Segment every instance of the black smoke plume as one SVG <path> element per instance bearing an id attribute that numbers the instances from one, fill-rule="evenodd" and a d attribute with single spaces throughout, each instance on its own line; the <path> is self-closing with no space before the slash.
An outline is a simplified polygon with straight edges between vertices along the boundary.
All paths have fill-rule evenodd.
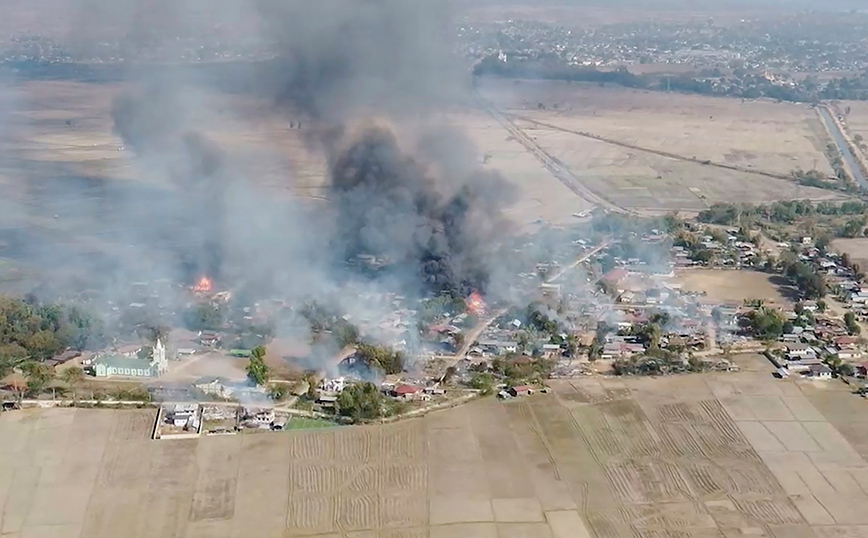
<path id="1" fill-rule="evenodd" d="M 427 290 L 465 296 L 474 290 L 484 291 L 488 284 L 498 236 L 504 232 L 506 225 L 500 211 L 510 192 L 509 186 L 499 175 L 479 169 L 470 169 L 465 177 L 437 178 L 436 164 L 410 155 L 400 148 L 394 134 L 384 127 L 366 127 L 331 161 L 331 191 L 338 222 L 338 243 L 349 258 L 365 255 L 380 257 L 404 270 L 401 274 L 419 277 Z"/>

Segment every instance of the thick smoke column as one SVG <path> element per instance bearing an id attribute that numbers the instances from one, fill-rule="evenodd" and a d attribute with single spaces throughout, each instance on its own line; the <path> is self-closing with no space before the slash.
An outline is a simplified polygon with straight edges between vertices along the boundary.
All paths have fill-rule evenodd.
<path id="1" fill-rule="evenodd" d="M 183 277 L 191 284 L 202 273 L 217 278 L 220 285 L 236 287 L 241 279 L 267 284 L 268 291 L 321 296 L 341 288 L 347 277 L 344 261 L 363 253 L 387 259 L 390 265 L 370 286 L 411 295 L 433 290 L 463 295 L 490 287 L 498 241 L 507 227 L 500 213 L 510 199 L 510 188 L 498 174 L 482 169 L 472 145 L 456 129 L 443 126 L 441 113 L 472 101 L 469 72 L 454 55 L 449 10 L 445 3 L 398 0 L 222 0 L 248 21 L 256 18 L 260 41 L 270 43 L 275 56 L 264 61 L 189 68 L 178 65 L 166 68 L 129 63 L 133 87 L 115 100 L 112 110 L 115 131 L 134 155 L 138 169 L 174 189 L 173 204 L 155 210 L 155 229 L 141 226 L 141 244 L 167 246 L 180 257 Z M 207 129 L 219 114 L 207 96 L 229 92 L 239 97 L 260 96 L 285 118 L 287 127 L 303 122 L 302 136 L 312 149 L 324 155 L 328 166 L 328 205 L 314 225 L 298 200 L 272 199 L 244 169 L 244 163 L 218 147 Z M 127 1 L 116 7 L 119 19 L 135 19 L 137 13 L 148 12 L 156 51 L 171 41 L 174 30 L 188 28 L 185 13 L 195 12 L 198 0 L 184 0 L 161 12 L 162 3 Z M 130 58 L 150 57 L 150 46 L 130 39 Z M 220 106 L 234 107 L 235 98 L 222 98 Z"/>
<path id="2" fill-rule="evenodd" d="M 337 233 L 332 242 L 347 258 L 363 254 L 384 257 L 406 278 L 421 278 L 422 288 L 465 296 L 474 289 L 484 289 L 489 282 L 495 238 L 504 232 L 505 224 L 499 213 L 509 199 L 510 188 L 501 177 L 478 166 L 471 144 L 453 129 L 436 128 L 430 112 L 469 100 L 469 79 L 452 53 L 447 6 L 441 2 L 419 2 L 399 0 L 329 0 L 325 2 L 264 2 L 262 8 L 281 48 L 281 59 L 276 65 L 276 73 L 267 77 L 277 83 L 276 101 L 324 126 L 316 142 L 323 147 L 329 161 L 331 198 L 337 222 Z M 369 127 L 347 134 L 349 124 L 372 115 L 388 118 L 393 127 Z M 417 141 L 418 145 L 401 147 L 395 133 Z"/>
<path id="3" fill-rule="evenodd" d="M 394 135 L 383 127 L 369 127 L 362 130 L 331 163 L 331 186 L 338 221 L 339 243 L 348 257 L 364 254 L 385 257 L 388 261 L 410 266 L 427 289 L 467 296 L 473 289 L 486 289 L 496 234 L 504 232 L 505 225 L 498 211 L 510 189 L 498 175 L 472 169 L 466 177 L 449 177 L 449 181 L 430 175 L 435 167 L 409 155 L 400 148 Z M 448 183 L 456 189 L 450 193 L 445 187 Z"/>

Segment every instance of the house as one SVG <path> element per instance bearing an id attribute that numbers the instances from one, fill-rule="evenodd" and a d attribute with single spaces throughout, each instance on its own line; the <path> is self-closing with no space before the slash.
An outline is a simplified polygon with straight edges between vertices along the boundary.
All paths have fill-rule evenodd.
<path id="1" fill-rule="evenodd" d="M 525 385 L 517 386 L 508 388 L 507 391 L 512 397 L 516 397 L 526 395 L 533 394 L 534 390 L 533 386 Z"/>
<path id="2" fill-rule="evenodd" d="M 114 353 L 119 356 L 132 358 L 137 356 L 139 352 L 143 347 L 139 345 L 125 345 L 117 348 Z"/>
<path id="3" fill-rule="evenodd" d="M 862 357 L 862 352 L 857 349 L 846 349 L 839 349 L 835 354 L 836 357 L 842 360 L 853 360 L 858 359 Z"/>
<path id="4" fill-rule="evenodd" d="M 186 404 L 177 404 L 165 412 L 165 422 L 177 428 L 181 428 L 188 431 L 197 430 L 199 426 L 198 404 L 192 403 Z"/>
<path id="5" fill-rule="evenodd" d="M 561 346 L 557 344 L 545 344 L 542 346 L 543 356 L 547 358 L 553 358 L 557 357 L 561 355 Z"/>
<path id="6" fill-rule="evenodd" d="M 804 374 L 807 377 L 814 379 L 832 379 L 832 371 L 829 367 L 824 364 L 811 365 Z"/>
<path id="7" fill-rule="evenodd" d="M 822 364 L 822 360 L 815 358 L 810 359 L 801 359 L 789 361 L 782 365 L 785 368 L 791 371 L 798 372 L 804 372 L 808 371 L 811 367 L 816 366 Z"/>
<path id="8" fill-rule="evenodd" d="M 323 409 L 330 409 L 334 410 L 336 408 L 337 396 L 331 395 L 322 394 L 317 398 L 316 403 Z"/>
<path id="9" fill-rule="evenodd" d="M 219 397 L 220 398 L 230 398 L 232 391 L 228 384 L 228 380 L 219 377 L 209 376 L 200 379 L 193 383 L 194 387 L 205 394 Z"/>
<path id="10" fill-rule="evenodd" d="M 275 415 L 273 409 L 264 409 L 248 408 L 243 411 L 244 422 L 250 425 L 261 427 L 271 426 L 275 419 Z"/>
<path id="11" fill-rule="evenodd" d="M 49 366 L 57 366 L 63 364 L 81 356 L 81 352 L 76 350 L 67 350 L 55 356 L 44 361 L 45 364 Z"/>
<path id="12" fill-rule="evenodd" d="M 494 341 L 481 341 L 477 344 L 486 352 L 494 354 L 511 353 L 516 353 L 518 350 L 518 342 L 493 340 Z"/>
<path id="13" fill-rule="evenodd" d="M 402 384 L 395 387 L 391 392 L 392 396 L 398 398 L 409 399 L 413 398 L 416 394 L 420 393 L 422 389 L 420 387 L 411 385 Z"/>
<path id="14" fill-rule="evenodd" d="M 806 344 L 797 342 L 788 342 L 785 344 L 786 352 L 786 357 L 788 361 L 816 358 L 816 351 L 810 346 Z"/>
<path id="15" fill-rule="evenodd" d="M 199 334 L 199 341 L 201 345 L 208 346 L 214 346 L 218 343 L 220 339 L 220 335 L 218 333 L 210 331 L 201 331 Z"/>
<path id="16" fill-rule="evenodd" d="M 346 378 L 342 377 L 330 379 L 323 379 L 320 385 L 319 389 L 326 392 L 335 393 L 342 392 L 348 384 Z"/>

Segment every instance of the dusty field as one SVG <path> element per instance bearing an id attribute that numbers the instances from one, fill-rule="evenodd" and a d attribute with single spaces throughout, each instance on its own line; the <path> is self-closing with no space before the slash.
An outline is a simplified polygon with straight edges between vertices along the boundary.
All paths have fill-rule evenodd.
<path id="1" fill-rule="evenodd" d="M 31 81 L 0 89 L 0 112 L 9 109 L 0 141 L 0 152 L 14 157 L 0 161 L 0 188 L 8 199 L 25 198 L 31 194 L 33 180 L 81 177 L 96 181 L 121 182 L 132 189 L 142 185 L 160 187 L 163 180 L 151 174 L 148 167 L 136 164 L 118 136 L 114 134 L 110 112 L 113 98 L 124 88 L 121 84 L 96 84 L 62 81 Z M 327 196 L 325 157 L 304 137 L 310 137 L 317 127 L 305 124 L 303 130 L 289 128 L 289 115 L 275 113 L 268 103 L 238 96 L 205 94 L 197 97 L 211 113 L 191 120 L 211 139 L 219 144 L 252 182 L 279 195 L 291 192 L 301 197 L 317 200 Z M 507 213 L 519 228 L 544 220 L 548 222 L 563 223 L 575 219 L 571 215 L 590 207 L 586 202 L 563 185 L 486 113 L 472 108 L 459 108 L 442 113 L 435 121 L 444 126 L 456 127 L 466 135 L 461 147 L 476 146 L 480 163 L 486 155 L 484 167 L 501 172 L 515 188 L 515 203 Z M 32 212 L 11 207 L 4 214 L 4 221 L 22 218 L 34 219 Z M 50 215 L 36 224 L 49 228 L 56 226 Z"/>
<path id="2" fill-rule="evenodd" d="M 549 155 L 571 170 L 589 189 L 620 206 L 642 210 L 700 210 L 717 201 L 764 201 L 795 198 L 826 199 L 837 196 L 829 191 L 801 187 L 792 182 L 670 158 L 576 135 L 568 131 L 586 132 L 653 151 L 665 151 L 691 158 L 785 174 L 796 168 L 827 167 L 815 116 L 805 106 L 732 100 L 573 85 L 522 82 L 485 84 L 483 94 L 511 115 L 515 124 Z M 165 188 L 148 167 L 137 164 L 112 130 L 111 103 L 123 85 L 60 81 L 31 81 L 0 88 L 0 111 L 6 112 L 0 148 L 5 157 L 0 165 L 0 189 L 6 201 L 49 195 L 33 186 L 36 181 L 84 178 L 93 183 L 108 182 L 128 188 L 134 197 L 137 189 Z M 279 195 L 291 193 L 317 201 L 327 196 L 325 159 L 308 141 L 316 126 L 305 124 L 304 130 L 289 129 L 289 115 L 274 113 L 269 104 L 246 97 L 206 94 L 195 97 L 212 113 L 191 120 L 221 146 L 254 183 Z M 576 220 L 572 215 L 588 208 L 590 204 L 554 177 L 528 149 L 485 111 L 469 107 L 444 110 L 434 121 L 464 132 L 461 147 L 474 146 L 481 165 L 504 175 L 514 187 L 514 203 L 507 213 L 517 228 L 531 227 L 540 221 L 563 225 Z M 18 224 L 23 220 L 50 230 L 63 223 L 63 232 L 74 234 L 88 226 L 74 220 L 70 209 L 51 200 L 41 202 L 40 211 L 3 203 L 4 223 Z M 536 109 L 541 101 L 548 110 Z M 51 218 L 59 212 L 61 221 Z"/>
<path id="3" fill-rule="evenodd" d="M 865 401 L 848 393 L 837 381 L 818 383 L 772 379 L 764 362 L 738 373 L 624 380 L 597 378 L 558 383 L 555 393 L 503 404 L 490 399 L 394 425 L 158 442 L 147 440 L 154 414 L 148 411 L 40 410 L 0 414 L 0 495 L 3 499 L 2 534 L 24 537 L 285 537 L 296 536 L 343 537 L 718 538 L 753 536 L 772 538 L 858 538 L 868 530 L 868 443 Z"/>
<path id="4" fill-rule="evenodd" d="M 833 248 L 837 251 L 843 253 L 847 253 L 853 261 L 857 263 L 862 267 L 868 267 L 868 238 L 853 238 L 849 239 L 835 239 L 833 242 Z"/>
<path id="5" fill-rule="evenodd" d="M 778 283 L 774 276 L 759 272 L 749 271 L 692 269 L 680 271 L 676 277 L 676 281 L 681 284 L 683 290 L 692 292 L 705 293 L 707 301 L 714 302 L 739 302 L 752 299 L 762 299 L 768 304 L 774 304 L 783 305 L 791 302 L 786 296 L 790 290 L 782 283 Z"/>
<path id="6" fill-rule="evenodd" d="M 823 133 L 813 111 L 803 105 L 649 92 L 591 85 L 522 81 L 518 82 L 487 82 L 481 92 L 504 111 L 549 154 L 563 162 L 582 178 L 592 190 L 623 206 L 641 209 L 701 209 L 714 202 L 758 202 L 791 198 L 829 199 L 837 196 L 829 191 L 798 186 L 794 182 L 665 157 L 651 152 L 662 151 L 683 157 L 751 170 L 788 175 L 794 168 L 811 169 L 815 167 L 831 175 L 831 170 L 822 152 L 824 146 Z M 576 132 L 589 134 L 640 148 L 627 148 L 612 143 L 579 136 Z"/>

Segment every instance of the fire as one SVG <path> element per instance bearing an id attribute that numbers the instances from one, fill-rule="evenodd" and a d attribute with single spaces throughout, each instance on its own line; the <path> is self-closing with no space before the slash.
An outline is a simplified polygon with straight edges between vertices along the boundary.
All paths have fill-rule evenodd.
<path id="1" fill-rule="evenodd" d="M 193 291 L 199 293 L 208 293 L 212 291 L 213 285 L 211 280 L 207 276 L 202 276 L 193 287 Z"/>
<path id="2" fill-rule="evenodd" d="M 484 314 L 486 310 L 486 304 L 481 295 L 477 292 L 473 291 L 466 300 L 467 309 L 471 313 L 478 316 Z"/>

